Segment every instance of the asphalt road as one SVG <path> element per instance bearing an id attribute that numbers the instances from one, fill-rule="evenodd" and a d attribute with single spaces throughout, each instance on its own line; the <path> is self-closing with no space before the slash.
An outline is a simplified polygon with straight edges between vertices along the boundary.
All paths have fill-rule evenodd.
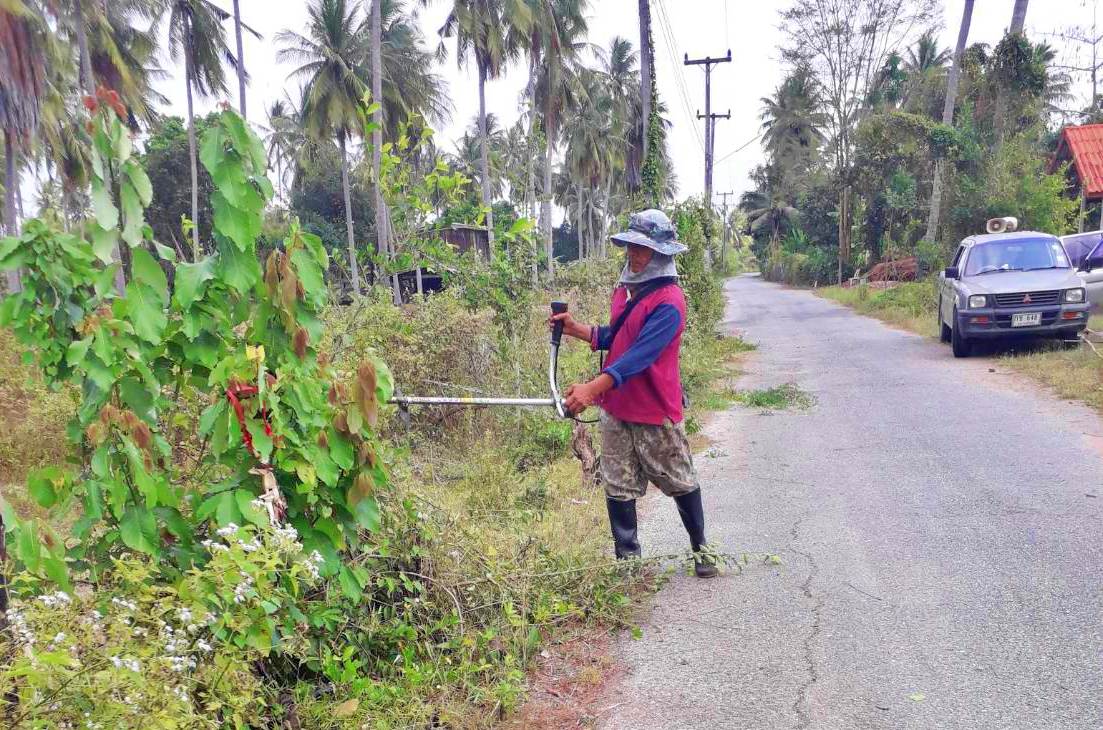
<path id="1" fill-rule="evenodd" d="M 636 641 L 626 636 L 614 648 L 627 673 L 606 697 L 598 724 L 608 729 L 938 728 L 1103 729 L 1103 420 L 1087 409 L 1061 400 L 1004 371 L 994 358 L 955 361 L 947 346 L 887 327 L 813 295 L 742 277 L 727 282 L 726 326 L 757 343 L 742 388 L 794 383 L 817 399 L 812 409 L 769 414 L 738 407 L 719 415 L 707 430 L 715 442 L 711 456 L 698 456 L 710 536 L 724 551 L 779 555 L 780 565 L 754 558 L 742 573 L 704 582 L 681 574 L 659 593 Z M 679 550 L 686 541 L 672 502 L 653 492 L 646 501 L 641 534 L 645 555 Z"/>

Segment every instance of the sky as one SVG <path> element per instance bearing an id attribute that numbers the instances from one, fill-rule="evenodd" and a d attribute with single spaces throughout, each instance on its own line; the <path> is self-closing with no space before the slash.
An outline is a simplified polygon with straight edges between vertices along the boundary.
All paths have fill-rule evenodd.
<path id="1" fill-rule="evenodd" d="M 679 185 L 679 197 L 699 195 L 704 191 L 703 123 L 694 118 L 697 111 L 704 111 L 704 72 L 700 66 L 684 67 L 683 57 L 724 56 L 730 48 L 733 61 L 713 67 L 713 111 L 731 114 L 731 119 L 717 121 L 714 191 L 739 193 L 749 188 L 748 172 L 762 161 L 763 153 L 754 139 L 760 133 L 760 99 L 775 90 L 785 72 L 777 51 L 782 40 L 777 14 L 790 0 L 652 0 L 656 69 L 660 96 L 667 106 L 672 124 L 669 141 Z M 263 123 L 266 106 L 289 91 L 296 98 L 298 83 L 286 79 L 292 68 L 276 62 L 276 34 L 287 27 L 302 32 L 307 24 L 306 0 L 239 0 L 244 21 L 263 35 L 259 41 L 246 34 L 244 54 L 251 81 L 247 94 L 248 116 L 253 123 Z M 478 110 L 477 81 L 473 68 L 458 68 L 452 45 L 449 57 L 441 70 L 448 83 L 455 110 L 451 123 L 437 132 L 439 146 L 452 148 Z M 1034 41 L 1072 25 L 1091 25 L 1094 0 L 1033 0 L 1027 15 L 1027 33 Z M 591 0 L 589 19 L 591 42 L 607 47 L 616 35 L 625 36 L 638 46 L 637 0 Z M 487 83 L 487 107 L 507 125 L 516 120 L 527 73 L 521 63 L 502 78 Z M 998 43 L 1010 21 L 1013 0 L 976 0 L 969 42 Z M 417 12 L 428 43 L 437 43 L 437 31 L 447 13 L 448 3 L 437 0 Z M 954 47 L 965 0 L 945 0 L 941 36 L 944 47 Z M 172 101 L 170 112 L 183 116 L 186 109 L 181 69 L 169 67 L 170 75 L 158 87 Z M 231 78 L 229 102 L 236 104 L 237 77 Z M 210 110 L 219 100 L 199 101 L 198 112 Z M 231 0 L 212 0 L 226 9 L 232 7 Z M 231 21 L 227 38 L 234 44 Z"/>

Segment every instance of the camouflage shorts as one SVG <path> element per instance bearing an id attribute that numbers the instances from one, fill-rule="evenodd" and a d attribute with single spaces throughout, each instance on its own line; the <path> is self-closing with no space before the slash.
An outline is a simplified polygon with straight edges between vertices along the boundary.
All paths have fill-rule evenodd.
<path id="1" fill-rule="evenodd" d="M 600 424 L 602 448 L 600 460 L 600 475 L 607 496 L 616 500 L 628 500 L 644 497 L 649 482 L 655 485 L 665 494 L 671 497 L 689 493 L 698 488 L 698 481 L 683 423 L 674 424 L 668 419 L 661 425 L 641 424 L 624 422 L 602 411 Z"/>

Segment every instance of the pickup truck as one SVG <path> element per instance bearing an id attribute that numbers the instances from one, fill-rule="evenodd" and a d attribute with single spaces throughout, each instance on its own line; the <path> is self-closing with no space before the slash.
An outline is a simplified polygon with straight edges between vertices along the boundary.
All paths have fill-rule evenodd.
<path id="1" fill-rule="evenodd" d="M 941 341 L 951 343 L 955 357 L 967 357 L 977 340 L 1019 337 L 1048 337 L 1078 344 L 1079 333 L 1087 326 L 1089 308 L 1084 281 L 1071 263 L 1061 240 L 1051 234 L 1029 231 L 970 236 L 961 242 L 949 266 L 938 277 L 938 323 Z"/>

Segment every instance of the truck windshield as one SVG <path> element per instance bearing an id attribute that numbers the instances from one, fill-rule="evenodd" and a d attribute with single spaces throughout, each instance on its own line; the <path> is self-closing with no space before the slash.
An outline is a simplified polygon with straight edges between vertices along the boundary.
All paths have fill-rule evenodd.
<path id="1" fill-rule="evenodd" d="M 1015 239 L 977 244 L 970 251 L 964 275 L 971 276 L 1003 271 L 1025 271 L 1056 268 L 1069 268 L 1068 259 L 1059 241 L 1052 239 Z"/>

